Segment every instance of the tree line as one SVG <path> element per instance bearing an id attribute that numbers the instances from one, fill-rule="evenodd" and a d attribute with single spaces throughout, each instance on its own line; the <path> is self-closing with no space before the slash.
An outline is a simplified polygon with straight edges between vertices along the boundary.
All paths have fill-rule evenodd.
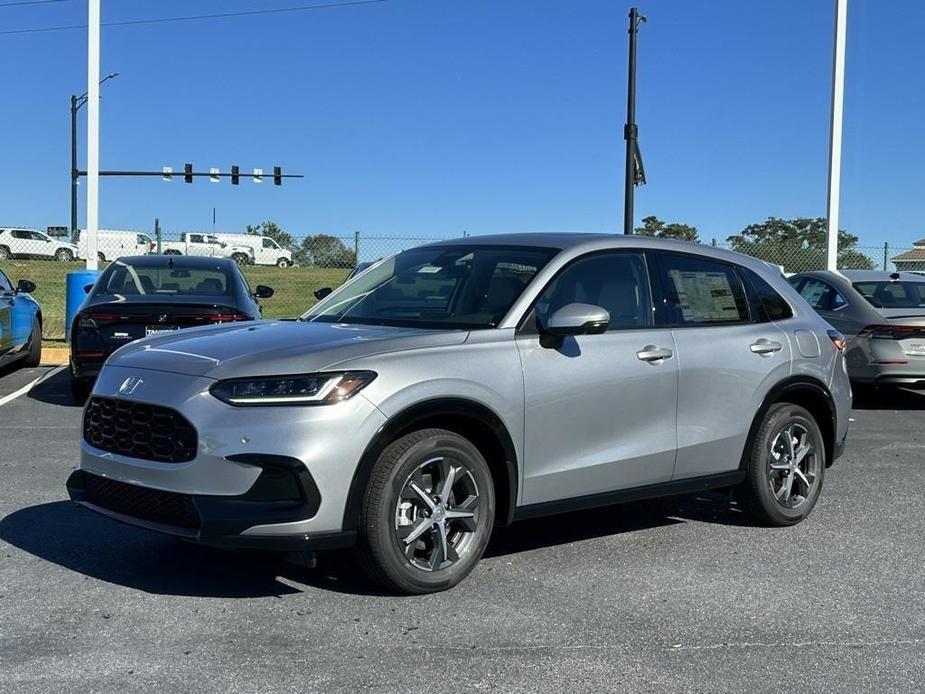
<path id="1" fill-rule="evenodd" d="M 768 217 L 766 221 L 748 225 L 739 233 L 728 236 L 725 241 L 731 249 L 784 267 L 791 272 L 824 268 L 826 264 L 826 249 L 827 223 L 824 217 L 787 219 Z M 634 230 L 637 235 L 701 243 L 697 227 L 681 223 L 666 223 L 655 216 L 649 216 L 642 219 L 643 225 Z M 858 237 L 843 230 L 838 231 L 838 267 L 845 269 L 874 269 L 873 261 L 857 249 Z"/>

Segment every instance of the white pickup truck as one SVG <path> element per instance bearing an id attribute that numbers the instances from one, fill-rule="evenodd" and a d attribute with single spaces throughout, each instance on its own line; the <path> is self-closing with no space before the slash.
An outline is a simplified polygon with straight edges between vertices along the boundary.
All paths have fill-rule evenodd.
<path id="1" fill-rule="evenodd" d="M 241 245 L 234 245 L 221 240 L 216 235 L 210 234 L 183 232 L 179 241 L 166 241 L 161 244 L 162 253 L 166 255 L 184 255 L 222 257 L 232 258 L 238 265 L 254 264 L 254 251 L 252 247 Z"/>
<path id="2" fill-rule="evenodd" d="M 283 267 L 293 266 L 292 252 L 283 248 L 271 237 L 249 234 L 227 234 L 219 233 L 215 235 L 219 240 L 231 245 L 252 247 L 254 255 L 254 264 L 259 265 L 265 265 Z"/>

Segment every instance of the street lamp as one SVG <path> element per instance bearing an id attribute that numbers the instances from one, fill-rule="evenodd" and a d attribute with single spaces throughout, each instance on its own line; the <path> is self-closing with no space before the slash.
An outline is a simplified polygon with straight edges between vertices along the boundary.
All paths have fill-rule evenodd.
<path id="1" fill-rule="evenodd" d="M 80 96 L 72 95 L 70 108 L 71 124 L 71 222 L 70 227 L 72 240 L 76 242 L 77 224 L 77 193 L 79 177 L 78 173 L 77 154 L 77 112 L 87 101 L 88 93 L 86 92 Z M 100 85 L 109 80 L 118 77 L 119 73 L 115 72 L 109 74 L 99 82 Z"/>

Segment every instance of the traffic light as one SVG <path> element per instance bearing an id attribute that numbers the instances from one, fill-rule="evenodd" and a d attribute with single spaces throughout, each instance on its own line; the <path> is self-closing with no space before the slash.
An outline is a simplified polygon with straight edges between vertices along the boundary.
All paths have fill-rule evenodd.
<path id="1" fill-rule="evenodd" d="M 280 166 L 274 166 L 273 171 L 273 182 L 275 186 L 280 186 L 282 182 L 282 172 Z"/>
<path id="2" fill-rule="evenodd" d="M 184 183 L 193 183 L 193 167 L 191 163 L 184 163 Z"/>
<path id="3" fill-rule="evenodd" d="M 238 165 L 231 165 L 231 181 L 232 185 L 239 185 L 240 179 L 240 171 Z"/>

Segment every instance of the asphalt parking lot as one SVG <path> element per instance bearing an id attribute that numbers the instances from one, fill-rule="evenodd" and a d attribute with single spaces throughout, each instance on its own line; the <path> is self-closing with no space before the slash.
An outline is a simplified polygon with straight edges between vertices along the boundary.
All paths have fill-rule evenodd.
<path id="1" fill-rule="evenodd" d="M 77 460 L 80 408 L 72 402 L 62 371 L 0 408 L 0 692 L 329 692 L 822 691 L 923 691 L 925 675 L 925 394 L 900 391 L 858 401 L 846 455 L 828 472 L 820 503 L 805 524 L 784 530 L 753 527 L 725 494 L 688 496 L 527 522 L 497 534 L 482 564 L 454 591 L 421 598 L 384 595 L 352 576 L 341 561 L 327 561 L 313 571 L 266 557 L 201 548 L 101 518 L 66 501 L 64 481 Z M 47 371 L 34 369 L 0 373 L 0 402 Z"/>

